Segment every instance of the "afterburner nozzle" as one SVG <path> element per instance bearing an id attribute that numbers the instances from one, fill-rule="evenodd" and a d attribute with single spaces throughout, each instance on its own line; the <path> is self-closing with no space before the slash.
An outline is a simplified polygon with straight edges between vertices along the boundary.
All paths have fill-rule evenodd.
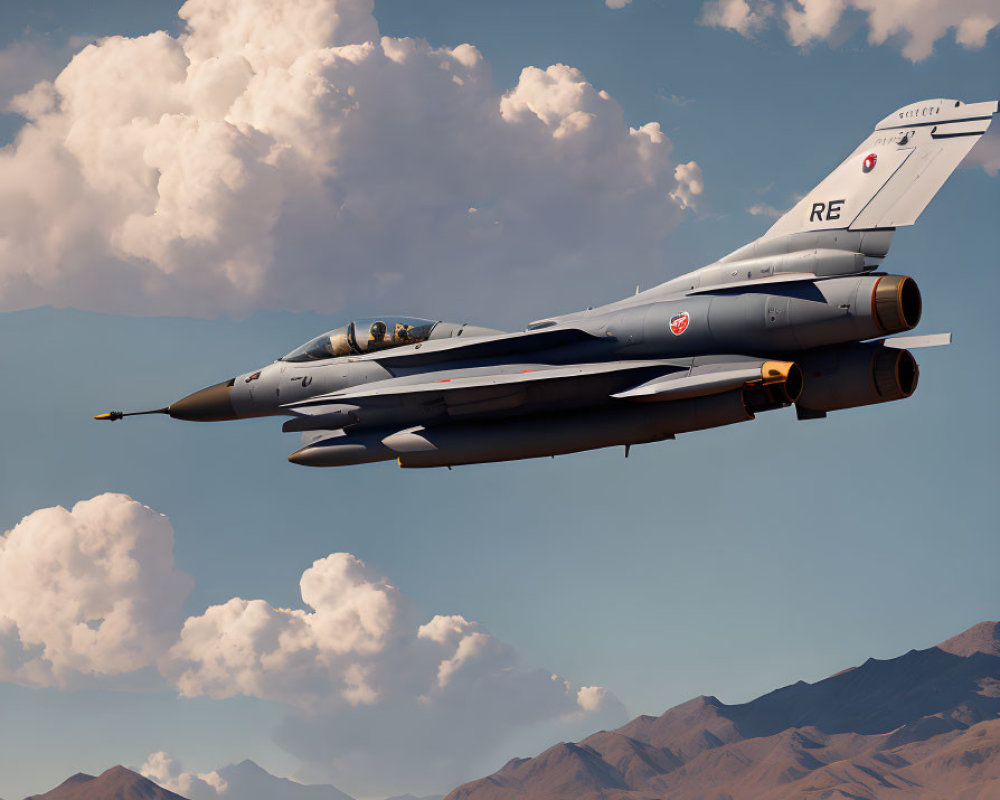
<path id="1" fill-rule="evenodd" d="M 796 401 L 803 390 L 803 374 L 801 368 L 794 362 L 768 360 L 761 367 L 761 377 L 759 381 L 753 381 L 744 386 L 743 393 L 744 404 L 750 414 L 785 407 Z"/>
<path id="2" fill-rule="evenodd" d="M 803 389 L 803 375 L 800 367 L 794 362 L 779 361 L 771 360 L 764 363 L 761 369 L 762 382 L 765 386 L 780 385 L 788 402 L 795 402 Z"/>
<path id="3" fill-rule="evenodd" d="M 879 278 L 872 291 L 871 303 L 872 313 L 881 331 L 886 334 L 898 333 L 914 329 L 920 320 L 922 308 L 921 296 L 916 283 L 912 278 L 895 275 L 887 275 Z"/>

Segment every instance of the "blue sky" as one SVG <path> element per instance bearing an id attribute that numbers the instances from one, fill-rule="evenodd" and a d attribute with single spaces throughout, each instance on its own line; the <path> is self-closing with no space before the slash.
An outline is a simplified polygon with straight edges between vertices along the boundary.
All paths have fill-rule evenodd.
<path id="1" fill-rule="evenodd" d="M 264 364 L 344 319 L 387 311 L 516 329 L 539 316 L 612 300 L 714 260 L 760 234 L 772 221 L 750 207 L 786 208 L 834 167 L 887 113 L 912 101 L 939 96 L 978 101 L 999 97 L 1000 49 L 995 28 L 982 47 L 963 47 L 949 32 L 919 61 L 903 54 L 920 29 L 871 45 L 866 14 L 851 8 L 828 33 L 803 46 L 791 43 L 781 20 L 768 19 L 746 33 L 700 23 L 702 4 L 635 0 L 620 10 L 595 2 L 481 4 L 379 0 L 373 10 L 382 36 L 424 38 L 434 49 L 472 43 L 482 55 L 471 67 L 447 55 L 466 95 L 444 94 L 433 55 L 415 56 L 398 88 L 361 70 L 343 73 L 359 91 L 359 128 L 342 133 L 326 182 L 313 185 L 297 167 L 260 179 L 281 198 L 272 236 L 258 240 L 254 203 L 211 194 L 200 207 L 220 228 L 219 244 L 159 243 L 164 223 L 183 241 L 190 222 L 164 208 L 130 240 L 124 211 L 104 195 L 93 203 L 41 156 L 29 162 L 17 113 L 0 116 L 8 188 L 0 199 L 0 362 L 7 389 L 0 400 L 0 530 L 36 513 L 118 491 L 167 516 L 173 531 L 173 569 L 194 579 L 178 613 L 188 619 L 235 598 L 262 599 L 273 609 L 303 608 L 299 578 L 317 559 L 348 552 L 367 565 L 367 579 L 422 626 L 437 615 L 460 615 L 490 635 L 497 652 L 482 661 L 483 696 L 445 695 L 417 759 L 373 743 L 369 756 L 399 760 L 400 776 L 363 775 L 320 746 L 419 723 L 405 699 L 335 709 L 310 728 L 291 697 L 274 688 L 226 698 L 186 697 L 150 662 L 135 670 L 70 670 L 61 679 L 15 676 L 0 684 L 0 795 L 8 800 L 46 790 L 76 771 L 99 772 L 117 762 L 139 767 L 156 750 L 201 773 L 249 756 L 276 774 L 333 783 L 362 797 L 447 790 L 556 740 L 666 709 L 702 692 L 736 703 L 797 679 L 816 680 L 862 660 L 929 646 L 998 613 L 996 492 L 1000 435 L 993 406 L 998 390 L 992 298 L 998 296 L 1000 178 L 973 163 L 955 173 L 914 227 L 898 231 L 885 268 L 917 278 L 925 300 L 920 332 L 954 331 L 953 347 L 920 351 L 921 386 L 909 401 L 835 413 L 823 422 L 796 422 L 792 411 L 761 414 L 755 422 L 647 446 L 529 462 L 412 472 L 388 464 L 314 471 L 286 463 L 299 441 L 268 420 L 204 426 L 153 417 L 100 426 L 90 415 L 111 408 L 155 408 L 203 386 Z M 3 9 L 0 89 L 10 94 L 55 76 L 92 37 L 183 31 L 175 4 L 50 3 Z M 475 114 L 518 86 L 523 67 L 579 69 L 597 133 L 578 151 L 528 130 L 509 140 Z M 525 674 L 540 667 L 578 686 L 604 686 L 619 702 L 490 725 L 498 703 L 520 709 L 524 698 L 502 681 L 513 663 Z M 646 190 L 630 192 L 632 161 L 601 161 L 637 128 L 655 120 L 666 137 Z M 344 203 L 371 208 L 374 234 L 325 225 L 319 189 L 334 185 Z M 487 746 L 443 753 L 459 763 L 420 770 L 434 748 L 454 748 L 463 705 L 481 717 L 473 732 L 497 737 Z M 705 188 L 685 210 L 672 201 L 675 164 L 699 166 Z M 132 174 L 103 148 L 83 142 L 77 156 L 110 181 Z M 75 83 L 94 106 L 127 103 L 82 68 Z M 248 243 L 236 270 L 247 291 L 233 290 L 222 264 L 231 248 Z M 495 228 L 459 229 L 476 197 Z M 411 180 L 397 149 L 413 145 L 428 159 Z M 31 196 L 36 240 L 12 223 Z M 160 171 L 193 154 L 159 150 Z M 295 107 L 288 118 L 305 128 L 310 116 Z M 39 604 L 63 597 L 40 584 Z M 45 135 L 72 136 L 52 121 Z M 516 154 L 499 162 L 481 148 Z M 477 153 L 452 163 L 452 150 Z"/>

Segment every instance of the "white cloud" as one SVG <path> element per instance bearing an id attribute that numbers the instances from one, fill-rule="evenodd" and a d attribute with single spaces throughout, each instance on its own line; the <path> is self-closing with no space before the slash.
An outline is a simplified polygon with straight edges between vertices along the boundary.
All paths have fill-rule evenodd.
<path id="1" fill-rule="evenodd" d="M 286 705 L 289 715 L 277 735 L 286 748 L 360 792 L 444 789 L 481 771 L 506 739 L 525 731 L 543 728 L 548 739 L 576 736 L 625 721 L 621 703 L 602 687 L 578 687 L 545 671 L 523 668 L 513 648 L 460 615 L 436 615 L 424 624 L 410 599 L 350 553 L 336 553 L 316 561 L 300 578 L 303 608 L 278 608 L 261 599 L 232 599 L 182 621 L 181 606 L 193 582 L 173 567 L 173 530 L 166 518 L 123 494 L 105 494 L 77 504 L 69 511 L 59 507 L 34 511 L 0 539 L 0 679 L 38 686 L 76 686 L 87 676 L 100 678 L 104 687 L 124 685 L 139 671 L 159 670 L 159 677 L 184 697 L 226 698 L 242 695 Z M 219 790 L 219 774 L 186 774 L 168 756 L 157 752 L 142 769 L 155 780 L 187 797 Z"/>
<path id="2" fill-rule="evenodd" d="M 851 0 L 856 7 L 868 13 L 869 41 L 876 45 L 884 43 L 889 37 L 900 35 L 905 42 L 902 49 L 903 55 L 912 61 L 920 61 L 932 53 L 934 42 L 948 35 L 950 29 L 954 28 L 956 42 L 970 50 L 984 47 L 989 32 L 1000 23 L 1000 9 L 995 0 L 917 0 Z"/>
<path id="3" fill-rule="evenodd" d="M 703 192 L 704 186 L 700 167 L 696 162 L 692 161 L 687 163 L 677 165 L 674 172 L 677 183 L 677 189 L 670 196 L 683 208 L 694 207 L 694 198 Z"/>
<path id="4" fill-rule="evenodd" d="M 527 67 L 510 93 L 497 92 L 480 52 L 469 44 L 437 49 L 418 39 L 379 37 L 370 0 L 189 0 L 179 11 L 187 27 L 177 39 L 161 32 L 135 38 L 111 37 L 83 49 L 53 82 L 41 82 L 14 102 L 28 121 L 12 147 L 0 152 L 0 309 L 47 303 L 111 311 L 213 315 L 265 307 L 330 311 L 345 304 L 432 299 L 453 294 L 456 280 L 476 281 L 484 308 L 517 291 L 512 272 L 537 280 L 598 268 L 609 251 L 622 260 L 654 259 L 662 237 L 680 218 L 670 140 L 629 131 L 618 104 L 569 66 Z"/>
<path id="5" fill-rule="evenodd" d="M 183 771 L 180 763 L 163 751 L 159 751 L 149 755 L 138 771 L 144 776 L 164 788 L 191 800 L 213 800 L 220 796 L 225 796 L 229 787 L 225 779 L 216 771 L 198 774 Z"/>
<path id="6" fill-rule="evenodd" d="M 768 18 L 772 16 L 774 8 L 772 3 L 767 0 L 707 0 L 703 6 L 699 22 L 704 25 L 721 27 L 733 30 L 745 36 L 749 36 L 766 26 Z"/>
<path id="7" fill-rule="evenodd" d="M 973 148 L 962 162 L 961 166 L 973 168 L 980 167 L 992 177 L 996 177 L 1000 172 L 1000 124 L 995 119 L 991 127 Z"/>
<path id="8" fill-rule="evenodd" d="M 815 39 L 827 39 L 839 21 L 847 6 L 847 0 L 804 0 L 799 3 L 793 1 L 784 3 L 782 16 L 787 26 L 787 36 L 792 45 L 801 46 Z"/>
<path id="9" fill-rule="evenodd" d="M 274 608 L 264 601 L 234 599 L 186 621 L 179 639 L 162 663 L 163 673 L 182 695 L 222 698 L 242 694 L 293 706 L 277 736 L 281 745 L 315 767 L 328 769 L 335 783 L 350 791 L 371 792 L 374 774 L 380 791 L 439 790 L 474 776 L 510 735 L 535 726 L 544 726 L 554 739 L 623 721 L 624 711 L 616 697 L 600 687 L 577 687 L 542 670 L 522 670 L 514 649 L 459 615 L 439 615 L 420 626 L 413 603 L 354 556 L 338 552 L 316 562 L 302 574 L 301 589 L 306 610 Z"/>
<path id="10" fill-rule="evenodd" d="M 605 0 L 606 6 L 612 9 L 620 9 L 624 7 L 629 4 L 632 0 Z"/>
<path id="11" fill-rule="evenodd" d="M 338 553 L 317 561 L 303 573 L 300 584 L 303 602 L 310 610 L 274 608 L 264 601 L 234 598 L 222 605 L 209 607 L 202 615 L 186 619 L 178 640 L 164 659 L 162 669 L 182 695 L 222 698 L 240 694 L 288 703 L 304 710 L 376 703 L 393 679 L 392 669 L 403 664 L 385 663 L 401 640 L 415 639 L 416 631 L 410 620 L 414 613 L 407 600 L 393 587 L 370 573 L 364 564 L 350 554 Z"/>
<path id="12" fill-rule="evenodd" d="M 867 14 L 868 40 L 872 45 L 880 45 L 898 37 L 903 55 L 913 62 L 925 59 L 932 53 L 934 43 L 954 31 L 955 40 L 965 48 L 974 49 L 983 47 L 989 34 L 1000 22 L 1000 9 L 995 0 L 784 0 L 779 11 L 770 0 L 709 0 L 704 3 L 700 21 L 704 24 L 727 28 L 749 37 L 779 18 L 790 43 L 796 46 L 804 46 L 818 40 L 829 40 L 847 11 L 853 10 Z"/>
<path id="13" fill-rule="evenodd" d="M 751 205 L 747 210 L 748 213 L 755 216 L 764 216 L 775 220 L 781 217 L 785 212 L 778 209 L 766 203 L 761 202 Z"/>
<path id="14" fill-rule="evenodd" d="M 0 538 L 0 679 L 35 686 L 68 686 L 84 678 L 113 676 L 150 666 L 176 636 L 182 604 L 192 586 L 191 578 L 174 569 L 172 528 L 165 517 L 122 494 L 106 494 L 78 503 L 70 510 L 58 507 L 35 511 Z"/>

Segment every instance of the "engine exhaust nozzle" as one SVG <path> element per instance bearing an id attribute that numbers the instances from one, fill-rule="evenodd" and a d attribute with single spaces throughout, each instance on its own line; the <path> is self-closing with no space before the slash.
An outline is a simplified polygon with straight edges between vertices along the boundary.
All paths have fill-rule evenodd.
<path id="1" fill-rule="evenodd" d="M 912 330 L 919 322 L 922 310 L 922 302 L 920 292 L 915 281 L 911 277 L 892 275 L 886 275 L 879 278 L 872 292 L 872 314 L 883 334 L 892 334 Z"/>

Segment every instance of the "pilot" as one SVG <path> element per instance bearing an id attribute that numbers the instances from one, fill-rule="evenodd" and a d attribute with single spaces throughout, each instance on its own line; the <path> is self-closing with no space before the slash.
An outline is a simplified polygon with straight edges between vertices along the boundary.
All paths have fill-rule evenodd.
<path id="1" fill-rule="evenodd" d="M 371 324 L 369 332 L 369 344 L 373 343 L 379 345 L 384 344 L 387 331 L 386 323 L 382 321 L 376 321 Z"/>
<path id="2" fill-rule="evenodd" d="M 409 339 L 408 326 L 403 323 L 395 323 L 394 338 L 397 343 L 406 343 Z"/>

